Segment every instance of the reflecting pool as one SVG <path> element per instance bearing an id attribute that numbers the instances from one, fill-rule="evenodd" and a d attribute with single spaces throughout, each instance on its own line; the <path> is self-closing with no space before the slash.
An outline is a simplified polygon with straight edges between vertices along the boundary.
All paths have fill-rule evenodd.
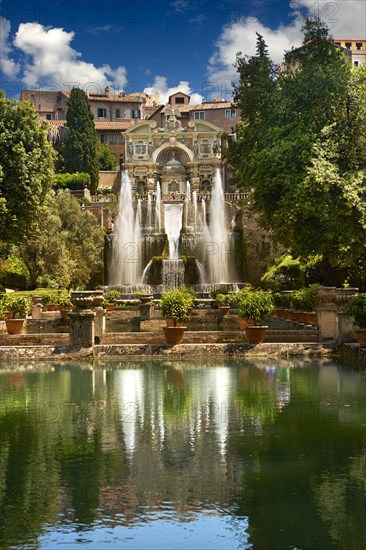
<path id="1" fill-rule="evenodd" d="M 184 549 L 325 549 L 329 548 L 366 549 L 366 373 L 333 363 L 269 361 L 257 362 L 214 360 L 206 363 L 181 361 L 107 362 L 102 365 L 63 363 L 40 363 L 18 369 L 0 363 L 0 548 Z"/>

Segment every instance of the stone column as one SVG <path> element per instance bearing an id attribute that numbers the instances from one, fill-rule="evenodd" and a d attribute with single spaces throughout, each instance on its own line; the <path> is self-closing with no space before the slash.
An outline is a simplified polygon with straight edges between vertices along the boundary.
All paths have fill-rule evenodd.
<path id="1" fill-rule="evenodd" d="M 140 317 L 140 321 L 149 320 L 153 317 L 153 314 L 154 306 L 153 302 L 150 302 L 146 303 L 142 303 L 139 305 Z"/>
<path id="2" fill-rule="evenodd" d="M 101 307 L 97 307 L 94 311 L 95 312 L 94 329 L 95 342 L 101 342 L 105 331 L 106 322 L 105 313 L 106 315 L 106 310 Z"/>
<path id="3" fill-rule="evenodd" d="M 319 337 L 320 342 L 334 341 L 338 341 L 338 321 L 337 308 L 334 303 L 321 303 L 316 309 L 318 315 Z"/>
<path id="4" fill-rule="evenodd" d="M 96 313 L 89 308 L 99 309 L 103 300 L 103 291 L 75 291 L 71 293 L 70 299 L 72 304 L 78 308 L 69 314 L 70 320 L 70 347 L 89 348 L 95 344 L 95 330 L 94 321 Z M 100 326 L 98 326 L 98 330 L 100 330 Z"/>
<path id="5" fill-rule="evenodd" d="M 338 339 L 339 343 L 345 343 L 356 342 L 358 341 L 353 329 L 354 324 L 352 315 L 345 311 L 338 311 Z"/>
<path id="6" fill-rule="evenodd" d="M 42 304 L 41 297 L 39 296 L 33 296 L 32 301 L 32 319 L 41 319 L 42 317 Z"/>
<path id="7" fill-rule="evenodd" d="M 90 310 L 84 309 L 79 309 L 69 313 L 70 321 L 70 346 L 73 347 L 89 348 L 93 346 L 95 333 L 94 324 L 95 313 Z"/>

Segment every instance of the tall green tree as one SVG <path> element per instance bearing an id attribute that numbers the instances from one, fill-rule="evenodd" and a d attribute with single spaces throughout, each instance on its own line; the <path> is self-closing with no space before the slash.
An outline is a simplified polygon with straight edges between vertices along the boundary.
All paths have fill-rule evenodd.
<path id="1" fill-rule="evenodd" d="M 117 166 L 116 157 L 112 153 L 107 144 L 103 143 L 99 143 L 97 146 L 97 155 L 99 170 L 104 171 L 111 171 L 116 170 Z"/>
<path id="2" fill-rule="evenodd" d="M 98 185 L 99 175 L 99 169 L 97 157 L 97 138 L 94 126 L 94 120 L 87 97 L 84 91 L 78 88 L 73 88 L 68 101 L 68 109 L 66 117 L 67 126 L 70 131 L 68 139 L 65 140 L 62 150 L 62 155 L 64 163 L 64 171 L 68 173 L 85 172 L 90 175 L 91 183 L 91 192 L 94 193 Z"/>
<path id="3" fill-rule="evenodd" d="M 1 239 L 7 243 L 13 243 L 20 240 L 29 226 L 37 219 L 48 192 L 52 185 L 54 172 L 53 170 L 55 154 L 52 147 L 47 138 L 48 130 L 48 124 L 44 121 L 40 121 L 34 106 L 31 102 L 25 102 L 7 99 L 0 89 L 0 217 Z"/>
<path id="4" fill-rule="evenodd" d="M 15 247 L 14 251 L 23 261 L 28 271 L 30 284 L 33 288 L 40 285 L 47 285 L 51 284 L 68 288 L 86 288 L 90 282 L 101 283 L 103 264 L 104 232 L 98 223 L 97 219 L 89 212 L 82 210 L 77 200 L 71 195 L 69 190 L 60 190 L 57 194 L 50 192 L 39 220 L 31 226 L 20 243 Z"/>
<path id="5" fill-rule="evenodd" d="M 266 56 L 266 50 L 260 42 L 257 46 L 257 55 L 245 62 L 246 74 L 241 71 L 236 100 L 243 110 L 237 141 L 231 148 L 231 161 L 241 185 L 251 190 L 255 209 L 259 212 L 263 224 L 273 230 L 276 240 L 290 249 L 294 256 L 307 257 L 322 254 L 324 271 L 330 274 L 342 269 L 344 278 L 356 267 L 362 286 L 366 281 L 360 265 L 366 261 L 365 212 L 363 206 L 365 199 L 365 153 L 366 73 L 353 73 L 344 55 L 329 36 L 326 26 L 319 20 L 307 19 L 303 27 L 304 39 L 301 47 L 286 54 L 285 62 L 272 85 L 270 75 L 262 81 L 258 67 L 259 52 Z"/>

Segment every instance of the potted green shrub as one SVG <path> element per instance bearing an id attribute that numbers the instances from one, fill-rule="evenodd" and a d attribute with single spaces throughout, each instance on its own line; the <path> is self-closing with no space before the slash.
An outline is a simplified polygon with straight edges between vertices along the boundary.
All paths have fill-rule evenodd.
<path id="1" fill-rule="evenodd" d="M 361 346 L 366 346 L 366 293 L 361 293 L 351 298 L 347 305 L 347 309 L 349 313 L 354 317 L 354 321 L 358 328 L 354 329 L 354 331 Z"/>
<path id="2" fill-rule="evenodd" d="M 13 313 L 13 318 L 6 318 L 5 321 L 7 329 L 9 334 L 19 334 L 22 332 L 24 323 L 25 320 L 30 308 L 30 299 L 23 296 L 18 296 L 9 296 L 5 297 L 5 304 L 6 310 Z"/>
<path id="3" fill-rule="evenodd" d="M 187 300 L 189 304 L 188 309 L 188 314 L 190 314 L 192 310 L 197 296 L 196 292 L 192 289 L 188 287 L 184 286 L 183 286 L 178 289 L 186 295 Z"/>
<path id="4" fill-rule="evenodd" d="M 228 314 L 230 309 L 230 305 L 229 304 L 231 297 L 229 294 L 222 294 L 220 293 L 216 295 L 216 301 L 218 305 L 219 311 L 220 316 L 224 316 Z"/>
<path id="5" fill-rule="evenodd" d="M 108 311 L 112 311 L 114 308 L 118 299 L 120 299 L 120 291 L 111 289 L 104 293 L 104 301 L 102 305 Z"/>
<path id="6" fill-rule="evenodd" d="M 272 312 L 274 306 L 272 294 L 273 293 L 261 290 L 255 290 L 251 291 L 243 292 L 238 304 L 239 308 L 239 316 L 243 318 L 250 318 L 254 324 L 246 327 L 246 335 L 249 342 L 254 344 L 263 343 L 268 326 L 263 324 Z"/>
<path id="7" fill-rule="evenodd" d="M 160 309 L 164 318 L 170 322 L 167 327 L 163 327 L 166 340 L 168 344 L 173 345 L 180 343 L 182 341 L 184 334 L 185 326 L 183 326 L 183 321 L 187 318 L 189 307 L 191 307 L 193 302 L 192 299 L 186 291 L 178 289 L 174 289 L 164 293 L 163 292 L 160 303 Z"/>
<path id="8" fill-rule="evenodd" d="M 238 314 L 237 321 L 240 329 L 245 330 L 247 326 L 253 325 L 253 320 L 248 317 L 243 317 L 239 315 L 241 301 L 246 299 L 247 294 L 251 291 L 250 287 L 241 289 L 234 294 L 230 295 L 229 299 L 230 301 L 230 305 L 238 310 Z"/>
<path id="9" fill-rule="evenodd" d="M 60 292 L 60 295 L 58 299 L 58 303 L 60 306 L 60 315 L 62 319 L 66 319 L 67 318 L 69 313 L 72 309 L 72 304 L 68 295 L 66 294 L 61 294 Z"/>

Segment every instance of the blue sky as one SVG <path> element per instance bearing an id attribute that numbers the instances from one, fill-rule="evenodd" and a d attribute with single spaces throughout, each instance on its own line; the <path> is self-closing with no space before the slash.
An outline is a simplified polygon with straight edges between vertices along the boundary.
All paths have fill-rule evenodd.
<path id="1" fill-rule="evenodd" d="M 302 15 L 317 14 L 327 23 L 334 37 L 366 39 L 366 4 L 363 0 L 311 1 L 305 0 L 203 1 L 181 0 L 50 0 L 0 0 L 2 15 L 0 31 L 1 47 L 0 56 L 1 86 L 9 96 L 18 97 L 22 88 L 68 88 L 76 83 L 85 89 L 102 89 L 108 84 L 112 90 L 141 91 L 159 93 L 163 101 L 172 93 L 179 89 L 192 95 L 192 102 L 218 97 L 229 97 L 232 80 L 235 76 L 234 64 L 236 51 L 241 51 L 250 55 L 254 53 L 256 31 L 263 34 L 269 46 L 270 53 L 275 62 L 280 63 L 284 51 L 301 43 Z"/>

